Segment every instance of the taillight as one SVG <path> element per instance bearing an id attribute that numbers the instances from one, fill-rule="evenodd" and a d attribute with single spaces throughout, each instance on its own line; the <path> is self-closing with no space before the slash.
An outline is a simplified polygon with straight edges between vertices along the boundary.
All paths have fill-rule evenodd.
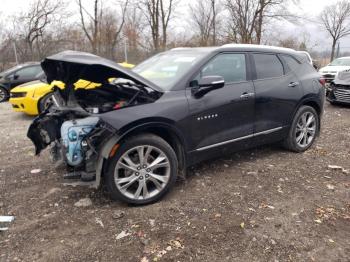
<path id="1" fill-rule="evenodd" d="M 324 87 L 326 83 L 326 82 L 325 78 L 321 78 L 323 77 L 319 78 L 319 80 L 320 84 Z"/>

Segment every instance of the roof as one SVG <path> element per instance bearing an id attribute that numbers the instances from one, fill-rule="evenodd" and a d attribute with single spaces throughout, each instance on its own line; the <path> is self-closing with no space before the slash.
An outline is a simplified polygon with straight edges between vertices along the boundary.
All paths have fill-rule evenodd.
<path id="1" fill-rule="evenodd" d="M 33 61 L 29 61 L 29 62 L 22 63 L 21 65 L 36 65 L 41 63 L 39 62 Z"/>
<path id="2" fill-rule="evenodd" d="M 171 49 L 171 51 L 202 51 L 206 52 L 217 51 L 250 51 L 254 52 L 255 51 L 260 52 L 258 51 L 272 52 L 270 51 L 281 53 L 293 53 L 297 52 L 293 49 L 281 47 L 264 45 L 246 44 L 225 44 L 225 45 L 213 47 L 193 47 L 195 48 L 187 47 L 180 47 Z"/>
<path id="3" fill-rule="evenodd" d="M 19 64 L 5 70 L 1 72 L 0 73 L 1 76 L 3 76 L 13 73 L 13 72 L 18 70 L 24 67 L 30 66 L 33 65 L 40 65 L 40 63 L 38 62 L 28 62 L 20 64 Z"/>

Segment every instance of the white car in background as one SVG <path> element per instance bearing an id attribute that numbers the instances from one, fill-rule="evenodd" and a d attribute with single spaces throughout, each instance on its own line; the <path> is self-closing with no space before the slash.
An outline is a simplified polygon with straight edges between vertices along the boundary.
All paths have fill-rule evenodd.
<path id="1" fill-rule="evenodd" d="M 324 67 L 319 70 L 319 72 L 323 77 L 326 81 L 326 83 L 329 83 L 333 81 L 338 73 L 342 71 L 350 69 L 350 57 L 343 57 L 333 60 L 331 63 Z"/>

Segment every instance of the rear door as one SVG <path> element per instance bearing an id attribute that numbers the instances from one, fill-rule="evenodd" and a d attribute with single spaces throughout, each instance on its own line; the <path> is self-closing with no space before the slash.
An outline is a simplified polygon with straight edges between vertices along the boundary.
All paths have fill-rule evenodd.
<path id="1" fill-rule="evenodd" d="M 289 70 L 277 54 L 269 53 L 253 53 L 252 56 L 255 66 L 256 76 L 253 82 L 255 87 L 255 124 L 254 131 L 256 135 L 263 134 L 273 133 L 287 128 L 296 106 L 302 95 L 302 88 L 297 76 L 290 70 Z"/>
<path id="2" fill-rule="evenodd" d="M 220 89 L 214 90 L 199 98 L 192 95 L 190 87 L 186 90 L 189 103 L 191 130 L 191 140 L 194 142 L 193 147 L 199 151 L 217 147 L 235 142 L 231 140 L 241 140 L 249 137 L 253 134 L 254 118 L 254 90 L 252 82 L 248 80 L 249 71 L 247 66 L 248 62 L 247 55 L 243 53 L 220 53 L 213 58 L 203 67 L 200 70 L 194 79 L 197 80 L 205 76 L 222 76 L 225 81 L 225 86 Z"/>

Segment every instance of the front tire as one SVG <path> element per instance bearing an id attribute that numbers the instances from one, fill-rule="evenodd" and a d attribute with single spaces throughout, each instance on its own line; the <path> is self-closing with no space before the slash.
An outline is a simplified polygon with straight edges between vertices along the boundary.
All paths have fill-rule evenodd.
<path id="1" fill-rule="evenodd" d="M 296 152 L 303 152 L 310 148 L 314 142 L 319 131 L 319 127 L 320 125 L 319 121 L 319 117 L 315 109 L 309 106 L 301 106 L 295 115 L 287 137 L 283 144 L 286 149 Z"/>
<path id="2" fill-rule="evenodd" d="M 0 103 L 3 102 L 7 101 L 9 97 L 9 93 L 8 93 L 7 89 L 1 86 L 0 87 Z"/>
<path id="3" fill-rule="evenodd" d="M 178 161 L 175 152 L 169 144 L 161 138 L 152 134 L 145 134 L 131 137 L 124 141 L 118 149 L 116 155 L 109 161 L 106 176 L 106 185 L 112 199 L 120 200 L 130 204 L 140 205 L 145 204 L 149 204 L 157 201 L 163 197 L 175 184 L 178 170 Z"/>

